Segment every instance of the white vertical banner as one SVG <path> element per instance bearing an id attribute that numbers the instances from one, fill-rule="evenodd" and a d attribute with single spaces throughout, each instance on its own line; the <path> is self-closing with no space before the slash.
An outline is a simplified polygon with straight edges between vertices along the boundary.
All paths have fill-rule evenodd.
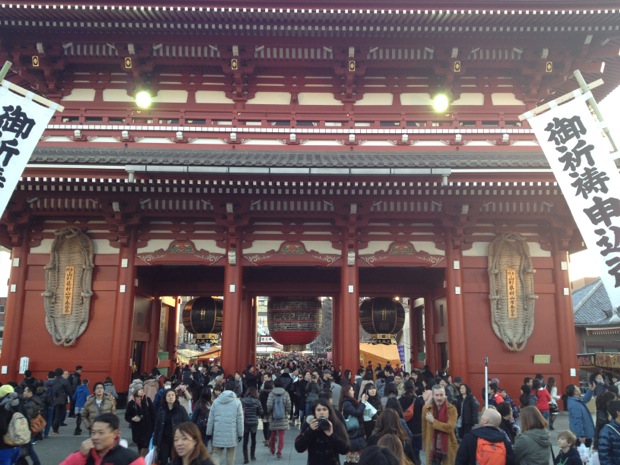
<path id="1" fill-rule="evenodd" d="M 2 81 L 2 87 L 0 87 L 0 215 L 2 215 L 23 172 L 37 144 L 57 106 L 47 107 L 33 101 L 34 94 L 29 93 L 24 97 L 13 92 L 8 88 L 12 85 L 7 81 Z"/>
<path id="2" fill-rule="evenodd" d="M 597 122 L 592 115 L 586 102 L 588 94 L 579 96 L 567 103 L 551 108 L 549 111 L 528 119 L 550 165 L 588 249 L 596 252 L 601 278 L 614 308 L 620 306 L 620 175 Z"/>

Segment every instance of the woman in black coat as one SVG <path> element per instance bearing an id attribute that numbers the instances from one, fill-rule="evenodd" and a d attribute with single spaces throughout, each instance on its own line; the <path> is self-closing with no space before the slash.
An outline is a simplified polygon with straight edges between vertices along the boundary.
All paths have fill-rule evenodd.
<path id="1" fill-rule="evenodd" d="M 185 408 L 180 405 L 176 391 L 173 389 L 168 389 L 163 396 L 165 400 L 161 405 L 157 413 L 154 430 L 153 444 L 157 449 L 157 455 L 159 463 L 163 464 L 167 464 L 171 456 L 173 445 L 173 432 L 176 427 L 182 423 L 189 421 L 189 416 Z"/>
<path id="2" fill-rule="evenodd" d="M 135 391 L 131 399 L 128 403 L 125 413 L 125 420 L 129 423 L 132 433 L 132 440 L 136 445 L 141 456 L 145 456 L 148 451 L 150 438 L 154 430 L 155 413 L 153 404 L 150 398 L 144 395 L 144 390 L 141 388 Z"/>
<path id="3" fill-rule="evenodd" d="M 329 401 L 324 398 L 320 398 L 313 406 L 311 412 L 307 415 L 306 420 L 301 427 L 301 431 L 295 440 L 295 448 L 297 452 L 302 453 L 308 450 L 308 465 L 340 465 L 339 455 L 343 455 L 347 453 L 349 446 L 348 436 L 344 426 L 333 409 Z"/>
<path id="4" fill-rule="evenodd" d="M 411 441 L 412 446 L 417 456 L 417 460 L 419 461 L 419 453 L 422 448 L 422 410 L 424 406 L 424 401 L 421 395 L 420 395 L 416 395 L 416 391 L 421 394 L 422 389 L 417 387 L 411 379 L 405 383 L 405 393 L 398 399 L 404 413 L 408 411 L 413 403 L 413 416 L 408 420 L 405 418 L 407 425 L 412 434 Z"/>
<path id="5" fill-rule="evenodd" d="M 363 413 L 366 407 L 365 404 L 368 398 L 367 394 L 362 394 L 360 403 L 355 397 L 354 389 L 352 385 L 342 387 L 339 406 L 345 421 L 345 428 L 346 428 L 350 444 L 345 463 L 350 462 L 356 463 L 359 458 L 359 453 L 365 448 L 367 444 L 364 431 L 363 422 Z"/>
<path id="6" fill-rule="evenodd" d="M 364 419 L 364 430 L 366 439 L 368 439 L 372 433 L 374 429 L 377 419 L 383 410 L 381 399 L 378 395 L 376 386 L 372 382 L 364 385 L 363 392 L 362 394 L 366 394 L 368 397 L 367 403 L 373 406 L 377 411 L 370 420 Z"/>
<path id="7" fill-rule="evenodd" d="M 269 441 L 271 433 L 270 426 L 269 417 L 267 407 L 267 400 L 270 394 L 274 387 L 273 385 L 273 381 L 266 381 L 263 386 L 259 394 L 259 400 L 261 404 L 263 412 L 263 431 L 264 439 L 263 443 L 265 446 L 269 446 Z"/>
<path id="8" fill-rule="evenodd" d="M 459 391 L 459 395 L 457 399 L 457 409 L 459 416 L 457 422 L 457 426 L 459 434 L 459 438 L 463 438 L 465 434 L 471 431 L 478 422 L 478 409 L 481 406 L 473 394 L 469 386 L 465 384 L 461 384 Z"/>

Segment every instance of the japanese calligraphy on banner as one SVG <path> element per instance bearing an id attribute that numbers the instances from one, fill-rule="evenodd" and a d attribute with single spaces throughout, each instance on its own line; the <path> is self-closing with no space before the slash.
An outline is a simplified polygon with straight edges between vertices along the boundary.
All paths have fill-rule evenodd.
<path id="1" fill-rule="evenodd" d="M 591 114 L 585 100 L 586 96 L 582 95 L 568 102 L 529 119 L 531 125 L 550 165 L 588 249 L 595 252 L 599 260 L 600 276 L 614 308 L 620 306 L 620 175 L 596 121 Z"/>
<path id="2" fill-rule="evenodd" d="M 32 94 L 28 94 L 24 97 L 13 92 L 9 88 L 11 84 L 3 80 L 0 89 L 0 215 L 3 213 L 22 174 L 29 160 L 32 153 L 56 108 L 44 106 L 32 101 Z"/>

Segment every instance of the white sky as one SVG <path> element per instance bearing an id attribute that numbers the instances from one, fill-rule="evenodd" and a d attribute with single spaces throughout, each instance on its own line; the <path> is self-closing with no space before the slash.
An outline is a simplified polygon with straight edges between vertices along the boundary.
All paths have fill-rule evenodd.
<path id="1" fill-rule="evenodd" d="M 620 86 L 598 105 L 604 117 L 608 122 L 612 136 L 617 146 L 620 146 L 620 110 Z M 583 277 L 589 277 L 598 276 L 597 258 L 595 254 L 589 254 L 587 250 L 571 256 L 570 271 L 570 277 L 572 281 Z M 8 283 L 10 272 L 10 254 L 4 251 L 0 251 L 0 297 L 6 297 L 8 293 Z"/>

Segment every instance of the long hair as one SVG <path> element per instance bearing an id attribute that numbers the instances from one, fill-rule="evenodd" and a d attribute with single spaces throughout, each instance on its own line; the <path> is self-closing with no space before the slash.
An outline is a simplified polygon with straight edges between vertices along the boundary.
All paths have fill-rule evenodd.
<path id="1" fill-rule="evenodd" d="M 391 408 L 386 408 L 379 417 L 377 421 L 373 432 L 376 436 L 381 437 L 387 434 L 392 434 L 399 438 L 402 441 L 408 440 L 408 435 L 402 426 L 397 412 Z"/>
<path id="2" fill-rule="evenodd" d="M 251 386 L 246 389 L 246 391 L 244 397 L 248 397 L 257 399 L 258 397 L 258 391 L 256 387 L 252 386 Z"/>
<path id="3" fill-rule="evenodd" d="M 354 390 L 353 386 L 349 384 L 349 385 L 342 386 L 339 402 L 339 411 L 342 412 L 343 408 L 344 400 L 347 399 L 351 401 L 356 408 L 358 404 L 358 403 L 354 396 L 352 397 L 347 394 L 352 390 Z"/>
<path id="4" fill-rule="evenodd" d="M 523 432 L 534 429 L 544 429 L 547 427 L 548 423 L 544 418 L 538 409 L 534 406 L 526 406 L 521 409 L 520 415 L 521 427 Z"/>
<path id="5" fill-rule="evenodd" d="M 387 434 L 380 437 L 377 443 L 378 447 L 379 446 L 385 447 L 393 452 L 395 456 L 399 459 L 399 463 L 402 465 L 412 465 L 412 463 L 406 455 L 405 455 L 402 441 L 395 435 L 391 434 Z"/>
<path id="6" fill-rule="evenodd" d="M 555 388 L 556 381 L 554 377 L 548 377 L 546 388 L 550 394 L 552 390 L 554 386 Z"/>
<path id="7" fill-rule="evenodd" d="M 465 386 L 466 390 L 466 393 L 464 397 L 467 397 L 471 395 L 472 393 L 471 389 L 467 384 L 463 383 L 462 382 L 461 387 L 464 386 Z M 459 396 L 463 396 L 462 395 L 460 392 L 460 386 L 459 388 Z"/>
<path id="8" fill-rule="evenodd" d="M 403 410 L 401 405 L 397 398 L 393 397 L 389 397 L 386 402 L 385 409 L 391 409 L 395 411 L 399 417 L 399 418 L 403 418 Z"/>
<path id="9" fill-rule="evenodd" d="M 320 397 L 317 401 L 312 404 L 311 410 L 312 414 L 317 418 L 316 411 L 316 407 L 320 405 L 327 408 L 329 413 L 328 419 L 333 424 L 334 434 L 343 439 L 347 442 L 347 449 L 349 445 L 348 442 L 348 435 L 347 431 L 345 427 L 336 413 L 332 405 L 329 401 L 330 400 Z"/>
<path id="10" fill-rule="evenodd" d="M 163 402 L 160 402 L 160 409 L 164 409 L 167 408 L 168 404 L 166 400 L 167 395 L 171 392 L 174 393 L 175 399 L 174 403 L 173 404 L 172 409 L 180 408 L 180 405 L 178 393 L 173 389 L 172 388 L 165 391 L 164 394 Z"/>
<path id="11" fill-rule="evenodd" d="M 193 439 L 195 442 L 195 446 L 188 458 L 191 464 L 199 458 L 201 462 L 210 457 L 208 452 L 203 442 L 200 430 L 192 421 L 180 423 L 174 430 L 173 437 L 177 432 L 186 437 Z M 173 447 L 171 453 L 173 459 L 177 459 L 178 455 L 175 447 Z"/>

